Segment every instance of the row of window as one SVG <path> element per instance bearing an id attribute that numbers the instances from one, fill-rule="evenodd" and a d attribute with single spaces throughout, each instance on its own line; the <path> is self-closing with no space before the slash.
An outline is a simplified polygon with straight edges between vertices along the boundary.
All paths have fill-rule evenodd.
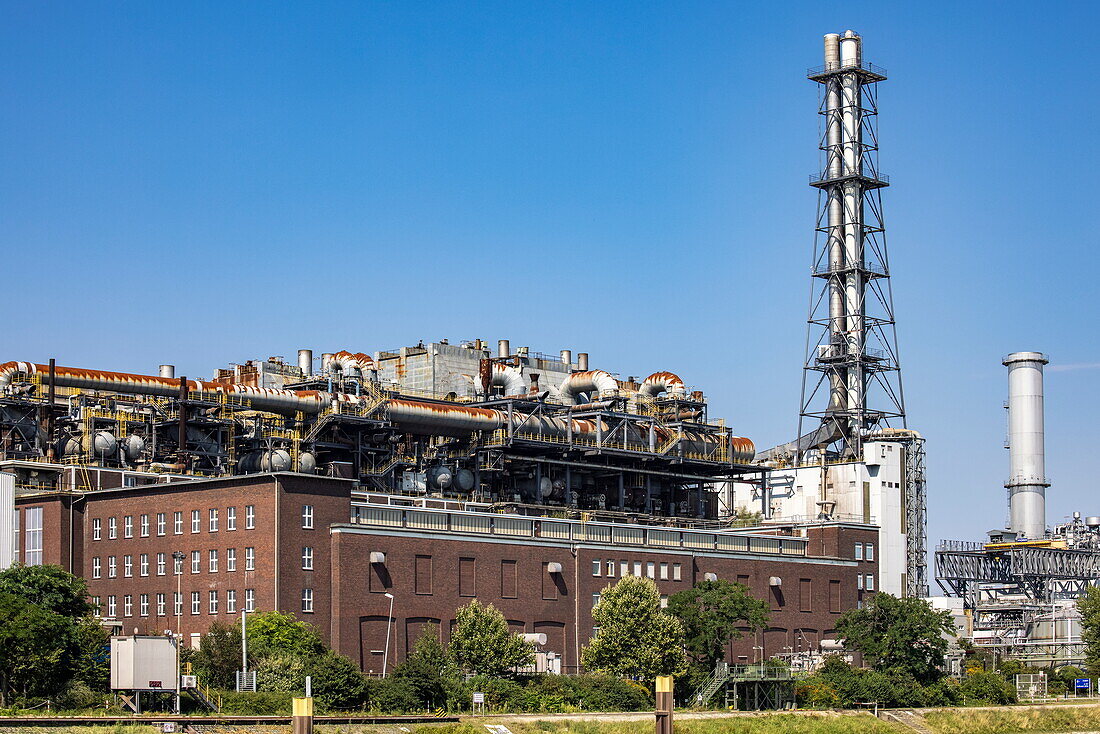
<path id="1" fill-rule="evenodd" d="M 210 533 L 219 531 L 221 515 L 219 508 L 210 508 L 207 517 L 207 526 Z M 225 531 L 237 531 L 237 507 L 227 507 L 225 515 Z M 155 514 L 156 535 L 161 538 L 167 534 L 167 512 Z M 180 511 L 172 512 L 173 534 L 181 536 L 184 532 L 184 513 Z M 202 511 L 193 509 L 190 513 L 190 525 L 191 533 L 200 533 L 202 528 Z M 122 518 L 123 538 L 128 539 L 134 537 L 134 515 L 127 515 Z M 246 505 L 244 516 L 244 529 L 255 529 L 255 505 Z M 140 537 L 150 537 L 150 514 L 141 514 L 138 522 Z M 110 516 L 107 520 L 107 539 L 112 540 L 118 538 L 118 519 Z M 92 540 L 97 541 L 102 539 L 102 518 L 92 518 Z"/>
<path id="2" fill-rule="evenodd" d="M 29 507 L 22 512 L 25 518 L 22 529 L 23 539 L 21 558 L 19 541 L 20 527 L 20 511 L 18 507 L 13 514 L 13 528 L 14 538 L 13 547 L 16 557 L 23 565 L 34 566 L 43 564 L 43 507 Z"/>
<path id="3" fill-rule="evenodd" d="M 856 542 L 854 556 L 855 560 L 861 560 L 874 561 L 874 544 L 870 542 L 863 543 L 859 542 Z"/>
<path id="4" fill-rule="evenodd" d="M 221 556 L 218 549 L 210 549 L 206 555 L 208 573 L 219 573 Z M 237 548 L 230 548 L 225 550 L 225 572 L 233 572 L 237 570 Z M 190 554 L 191 574 L 202 573 L 203 551 L 193 550 Z M 244 552 L 244 571 L 254 571 L 256 556 L 255 547 L 245 547 Z M 139 576 L 145 577 L 150 575 L 150 554 L 143 553 L 138 556 L 138 570 Z M 125 578 L 134 577 L 134 557 L 130 554 L 122 555 L 122 571 Z M 111 555 L 106 557 L 106 578 L 116 578 L 118 573 L 118 556 Z M 162 552 L 155 554 L 156 576 L 166 576 L 166 562 L 169 554 Z M 98 556 L 92 558 L 91 575 L 93 579 L 102 578 L 103 570 L 102 558 Z M 183 573 L 182 558 L 174 563 L 174 575 Z M 308 549 L 309 565 L 312 569 L 312 547 Z M 307 555 L 303 551 L 303 569 Z"/>
<path id="5" fill-rule="evenodd" d="M 875 591 L 875 578 L 873 574 L 857 574 L 857 589 L 863 591 Z"/>
<path id="6" fill-rule="evenodd" d="M 680 563 L 631 561 L 623 560 L 618 561 L 611 559 L 606 560 L 594 559 L 592 563 L 592 576 L 612 578 L 616 577 L 616 565 L 618 569 L 618 577 L 625 577 L 631 575 L 641 577 L 644 569 L 644 577 L 651 579 L 682 581 L 682 567 Z"/>
<path id="7" fill-rule="evenodd" d="M 238 610 L 237 590 L 226 590 L 225 595 L 225 603 L 224 614 L 235 614 Z M 219 614 L 220 596 L 218 591 L 212 590 L 207 593 L 207 613 L 212 615 Z M 167 616 L 167 595 L 163 593 L 156 593 L 154 598 L 155 602 L 155 616 L 162 617 Z M 119 615 L 118 596 L 109 594 L 106 598 L 106 618 L 115 618 Z M 190 593 L 191 615 L 198 615 L 202 613 L 203 602 L 202 593 L 197 590 Z M 150 594 L 143 593 L 138 596 L 138 616 L 145 617 L 150 616 Z M 255 589 L 245 589 L 243 597 L 243 610 L 247 612 L 255 612 Z M 122 617 L 134 616 L 133 594 L 124 594 L 122 598 Z M 173 616 L 183 615 L 183 594 L 173 592 Z M 102 613 L 103 609 L 100 596 L 94 596 L 92 600 L 95 607 Z M 308 611 L 312 611 L 312 590 L 309 591 L 310 607 Z"/>

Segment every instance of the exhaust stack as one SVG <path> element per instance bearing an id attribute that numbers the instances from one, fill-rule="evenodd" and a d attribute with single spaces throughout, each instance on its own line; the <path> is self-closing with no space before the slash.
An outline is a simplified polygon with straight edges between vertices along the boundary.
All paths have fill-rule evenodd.
<path id="1" fill-rule="evenodd" d="M 1004 487 L 1008 488 L 1010 516 L 1010 529 L 1029 539 L 1040 539 L 1046 536 L 1045 491 L 1049 485 L 1045 473 L 1044 405 L 1043 366 L 1049 363 L 1047 357 L 1040 352 L 1018 352 L 1007 355 L 1002 362 L 1008 369 L 1009 396 L 1008 401 L 1008 446 L 1010 453 L 1010 476 Z"/>

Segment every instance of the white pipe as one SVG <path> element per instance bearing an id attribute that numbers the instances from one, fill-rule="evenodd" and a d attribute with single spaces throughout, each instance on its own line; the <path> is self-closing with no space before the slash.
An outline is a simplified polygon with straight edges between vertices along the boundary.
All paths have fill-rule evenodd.
<path id="1" fill-rule="evenodd" d="M 564 379 L 559 388 L 560 398 L 564 404 L 571 405 L 578 404 L 580 394 L 589 394 L 595 392 L 600 397 L 614 394 L 618 389 L 618 382 L 607 372 L 600 370 L 574 372 Z"/>
<path id="2" fill-rule="evenodd" d="M 672 372 L 657 372 L 645 378 L 638 392 L 648 397 L 655 397 L 663 392 L 675 397 L 683 397 L 686 393 L 686 389 L 682 380 Z"/>
<path id="3" fill-rule="evenodd" d="M 844 264 L 844 231 L 843 200 L 839 186 L 831 186 L 827 191 L 828 199 L 827 221 L 829 289 L 830 346 L 844 344 L 846 328 L 844 286 L 839 272 Z M 840 78 L 834 76 L 828 78 L 825 85 L 826 155 L 827 167 L 826 174 L 829 180 L 837 180 L 842 174 L 842 132 Z M 829 411 L 844 411 L 846 404 L 844 379 L 835 371 L 830 371 L 830 388 Z M 834 70 L 840 67 L 840 34 L 826 34 L 825 39 L 825 70 Z"/>
<path id="4" fill-rule="evenodd" d="M 1002 362 L 1009 369 L 1008 434 L 1010 457 L 1010 476 L 1005 485 L 1009 492 L 1010 528 L 1030 539 L 1044 538 L 1046 534 L 1045 503 L 1045 490 L 1049 485 L 1045 473 L 1043 366 L 1049 362 L 1046 356 L 1038 352 L 1018 352 L 1006 356 Z"/>
<path id="5" fill-rule="evenodd" d="M 490 386 L 504 386 L 504 395 L 507 397 L 527 395 L 528 391 L 526 382 L 520 369 L 512 366 L 494 362 Z"/>
<path id="6" fill-rule="evenodd" d="M 862 355 L 865 343 L 863 290 L 862 275 L 854 268 L 863 264 L 863 193 L 861 183 L 849 180 L 843 186 L 844 254 L 845 266 L 850 269 L 844 283 L 847 345 L 849 355 Z M 862 174 L 862 94 L 860 77 L 855 71 L 841 75 L 841 142 L 843 154 L 843 176 L 857 176 Z M 856 436 L 861 429 L 865 400 L 864 371 L 861 364 L 852 364 L 848 371 L 847 382 L 847 406 L 850 434 Z M 840 40 L 841 68 L 858 67 L 860 60 L 860 38 L 849 29 Z"/>
<path id="7" fill-rule="evenodd" d="M 298 365 L 304 376 L 312 376 L 312 371 L 313 354 L 312 350 L 306 349 L 300 349 L 298 352 Z"/>

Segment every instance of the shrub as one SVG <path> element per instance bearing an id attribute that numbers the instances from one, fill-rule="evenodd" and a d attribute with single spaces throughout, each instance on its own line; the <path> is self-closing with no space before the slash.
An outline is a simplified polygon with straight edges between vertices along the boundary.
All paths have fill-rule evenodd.
<path id="1" fill-rule="evenodd" d="M 286 692 L 300 692 L 304 690 L 305 666 L 302 659 L 296 656 L 287 654 L 274 654 L 260 660 L 256 668 L 257 687 L 263 691 Z"/>
<path id="2" fill-rule="evenodd" d="M 997 705 L 1016 703 L 1016 695 L 1014 687 L 1000 675 L 996 673 L 979 672 L 968 676 L 963 681 L 960 688 L 963 700 L 969 703 L 983 703 Z"/>
<path id="3" fill-rule="evenodd" d="M 367 693 L 365 679 L 358 667 L 350 660 L 330 650 L 308 661 L 305 669 L 311 677 L 312 693 L 330 710 L 346 710 L 360 707 L 364 703 Z"/>
<path id="4" fill-rule="evenodd" d="M 366 687 L 366 697 L 370 708 L 389 713 L 402 713 L 415 712 L 421 710 L 415 689 L 407 680 L 396 678 L 385 679 L 368 679 Z"/>
<path id="5" fill-rule="evenodd" d="M 89 685 L 83 681 L 74 681 L 68 685 L 64 692 L 58 697 L 57 704 L 61 709 L 80 710 L 93 708 L 103 705 L 104 695 L 93 691 Z"/>
<path id="6" fill-rule="evenodd" d="M 223 711 L 247 715 L 289 715 L 292 710 L 292 698 L 297 694 L 290 692 L 261 691 L 257 692 L 243 692 L 239 693 L 230 691 L 222 694 Z"/>

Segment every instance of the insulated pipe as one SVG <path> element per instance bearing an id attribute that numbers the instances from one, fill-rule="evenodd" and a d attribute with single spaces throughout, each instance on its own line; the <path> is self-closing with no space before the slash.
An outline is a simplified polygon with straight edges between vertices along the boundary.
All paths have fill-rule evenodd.
<path id="1" fill-rule="evenodd" d="M 509 340 L 498 340 L 498 358 L 506 358 L 510 356 L 510 344 Z"/>
<path id="2" fill-rule="evenodd" d="M 504 386 L 504 397 L 525 396 L 528 392 L 526 382 L 520 369 L 507 364 L 494 363 L 490 386 Z"/>
<path id="3" fill-rule="evenodd" d="M 581 372 L 588 371 L 589 367 L 589 357 L 588 353 L 580 352 L 577 355 L 576 369 Z"/>
<path id="4" fill-rule="evenodd" d="M 663 371 L 656 372 L 645 378 L 640 387 L 639 393 L 651 398 L 665 392 L 674 397 L 683 397 L 686 393 L 686 389 L 682 380 L 674 373 Z"/>
<path id="5" fill-rule="evenodd" d="M 304 376 L 311 376 L 312 372 L 313 354 L 312 350 L 306 349 L 300 349 L 298 352 L 298 366 Z"/>
<path id="6" fill-rule="evenodd" d="M 575 372 L 565 378 L 559 387 L 559 396 L 563 403 L 573 406 L 579 402 L 578 396 L 582 394 L 596 393 L 600 397 L 615 393 L 618 389 L 618 382 L 607 372 L 600 370 Z"/>
<path id="7" fill-rule="evenodd" d="M 1008 439 L 1010 454 L 1010 476 L 1004 487 L 1008 488 L 1010 513 L 1010 528 L 1028 539 L 1040 539 L 1046 536 L 1045 491 L 1049 485 L 1045 473 L 1043 366 L 1049 362 L 1044 354 L 1037 352 L 1018 352 L 1006 356 L 1002 362 L 1008 369 Z"/>
<path id="8" fill-rule="evenodd" d="M 841 186 L 833 185 L 828 188 L 827 229 L 829 284 L 829 302 L 830 346 L 842 345 L 846 342 L 845 293 L 842 271 L 844 264 L 844 231 L 843 200 Z M 842 176 L 842 131 L 840 79 L 834 75 L 825 82 L 826 168 L 825 174 L 829 180 L 835 181 Z M 846 410 L 845 379 L 837 370 L 831 370 L 829 374 L 830 386 L 829 411 L 836 412 Z M 840 34 L 827 34 L 824 38 L 824 56 L 826 71 L 840 68 Z"/>
<path id="9" fill-rule="evenodd" d="M 364 377 L 374 368 L 374 360 L 368 355 L 361 353 L 352 353 L 342 350 L 335 353 L 331 356 L 331 365 L 338 366 L 345 375 Z"/>
<path id="10" fill-rule="evenodd" d="M 846 272 L 844 287 L 848 361 L 847 387 L 847 407 L 850 436 L 856 436 L 862 428 L 865 399 L 864 372 L 862 362 L 865 340 L 863 290 L 861 268 L 863 264 L 863 209 L 864 205 L 862 185 L 857 179 L 850 179 L 843 184 L 844 264 Z M 859 177 L 862 173 L 862 94 L 860 77 L 854 70 L 841 75 L 841 144 L 843 155 L 842 174 L 847 177 Z M 861 60 L 860 37 L 849 29 L 840 40 L 841 68 L 858 68 Z"/>
<path id="11" fill-rule="evenodd" d="M 159 373 L 160 377 L 169 378 L 175 378 L 175 369 L 174 365 L 163 364 L 159 366 Z"/>

